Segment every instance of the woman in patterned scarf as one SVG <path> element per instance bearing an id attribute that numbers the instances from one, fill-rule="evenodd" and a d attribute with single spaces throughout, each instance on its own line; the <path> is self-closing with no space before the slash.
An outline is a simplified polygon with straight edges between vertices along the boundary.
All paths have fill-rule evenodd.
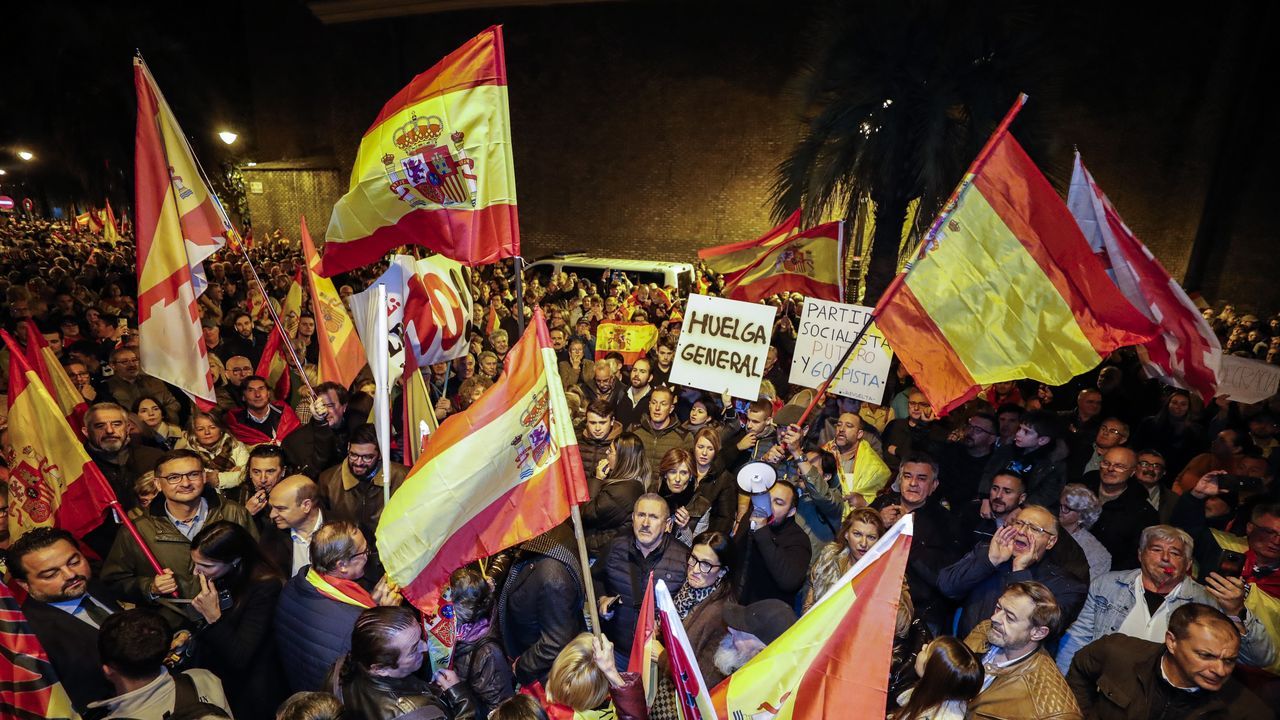
<path id="1" fill-rule="evenodd" d="M 206 482 L 214 485 L 220 494 L 242 483 L 249 456 L 249 448 L 227 432 L 225 426 L 217 416 L 201 412 L 194 412 L 182 439 L 177 442 L 175 447 L 189 449 L 200 455 L 206 468 Z"/>

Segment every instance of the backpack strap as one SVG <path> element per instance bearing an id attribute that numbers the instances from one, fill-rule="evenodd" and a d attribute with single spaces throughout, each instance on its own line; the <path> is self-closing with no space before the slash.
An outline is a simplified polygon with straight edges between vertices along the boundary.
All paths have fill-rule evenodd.
<path id="1" fill-rule="evenodd" d="M 193 679 L 184 672 L 178 672 L 173 675 L 175 683 L 175 697 L 173 714 L 191 707 L 201 702 L 196 688 Z"/>

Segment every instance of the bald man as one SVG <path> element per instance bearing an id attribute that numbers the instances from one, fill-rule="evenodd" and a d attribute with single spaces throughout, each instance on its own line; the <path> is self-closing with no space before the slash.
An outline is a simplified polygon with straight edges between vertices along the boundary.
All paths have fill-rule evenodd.
<path id="1" fill-rule="evenodd" d="M 295 474 L 282 479 L 271 491 L 268 500 L 269 514 L 275 529 L 264 533 L 260 545 L 263 553 L 276 562 L 281 569 L 289 571 L 290 576 L 295 575 L 310 563 L 309 549 L 313 533 L 320 528 L 325 520 L 317 484 L 305 475 Z"/>
<path id="2" fill-rule="evenodd" d="M 254 374 L 254 365 L 248 357 L 241 355 L 234 355 L 227 358 L 224 365 L 224 375 L 225 383 L 217 389 L 216 402 L 222 410 L 229 410 L 233 408 L 242 406 L 242 400 L 240 386 L 245 379 Z"/>

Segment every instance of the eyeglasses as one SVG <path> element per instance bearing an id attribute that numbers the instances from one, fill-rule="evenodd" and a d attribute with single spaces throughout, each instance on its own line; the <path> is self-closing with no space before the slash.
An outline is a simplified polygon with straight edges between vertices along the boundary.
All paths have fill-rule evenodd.
<path id="1" fill-rule="evenodd" d="M 708 573 L 716 569 L 723 567 L 721 564 L 715 564 L 702 560 L 690 555 L 687 560 L 688 566 L 701 573 Z"/>
<path id="2" fill-rule="evenodd" d="M 349 460 L 368 462 L 375 462 L 380 456 L 376 454 L 361 454 L 349 452 L 347 456 Z"/>
<path id="3" fill-rule="evenodd" d="M 189 480 L 194 481 L 204 476 L 204 469 L 193 471 L 186 473 L 178 473 L 167 475 L 157 476 L 170 486 L 175 486 L 185 480 Z"/>
<path id="4" fill-rule="evenodd" d="M 1166 466 L 1162 463 L 1145 461 L 1138 461 L 1137 465 L 1141 468 L 1150 469 L 1154 468 L 1158 469 L 1162 469 Z"/>
<path id="5" fill-rule="evenodd" d="M 995 434 L 994 431 L 985 428 L 979 425 L 971 423 L 968 423 L 967 426 L 970 430 L 981 433 L 986 434 Z"/>
<path id="6" fill-rule="evenodd" d="M 1034 524 L 1028 521 L 1017 519 L 1008 524 L 1014 527 L 1024 529 L 1039 535 L 1055 536 L 1056 533 Z"/>
<path id="7" fill-rule="evenodd" d="M 1106 426 L 1100 427 L 1100 431 L 1109 434 L 1117 436 L 1122 435 L 1126 432 L 1121 428 Z"/>
<path id="8" fill-rule="evenodd" d="M 1122 463 L 1117 463 L 1106 461 L 1101 461 L 1098 466 L 1103 469 L 1116 470 L 1123 471 L 1131 469 L 1133 466 Z"/>
<path id="9" fill-rule="evenodd" d="M 366 550 L 356 553 L 351 556 L 347 559 L 348 562 L 353 561 L 361 557 L 367 557 L 371 551 L 367 548 Z"/>

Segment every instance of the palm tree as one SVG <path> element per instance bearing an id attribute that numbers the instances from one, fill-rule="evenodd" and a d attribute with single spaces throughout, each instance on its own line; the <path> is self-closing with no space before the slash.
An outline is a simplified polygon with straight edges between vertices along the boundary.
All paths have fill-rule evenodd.
<path id="1" fill-rule="evenodd" d="M 861 2 L 834 2 L 817 23 L 823 30 L 815 45 L 816 58 L 801 79 L 806 134 L 778 167 L 774 188 L 774 214 L 780 219 L 802 207 L 806 226 L 833 215 L 846 218 L 852 228 L 860 203 L 874 202 L 874 228 L 865 285 L 849 296 L 873 302 L 890 282 L 908 248 L 899 244 L 909 202 L 921 198 L 911 237 L 917 241 L 986 139 L 1021 91 L 1043 91 L 1039 59 L 1048 54 L 1031 16 L 1036 4 L 1004 1 L 966 3 L 931 0 L 868 0 Z M 1019 139 L 1027 141 L 1026 119 L 1019 119 Z M 860 249 L 866 263 L 867 248 Z"/>

